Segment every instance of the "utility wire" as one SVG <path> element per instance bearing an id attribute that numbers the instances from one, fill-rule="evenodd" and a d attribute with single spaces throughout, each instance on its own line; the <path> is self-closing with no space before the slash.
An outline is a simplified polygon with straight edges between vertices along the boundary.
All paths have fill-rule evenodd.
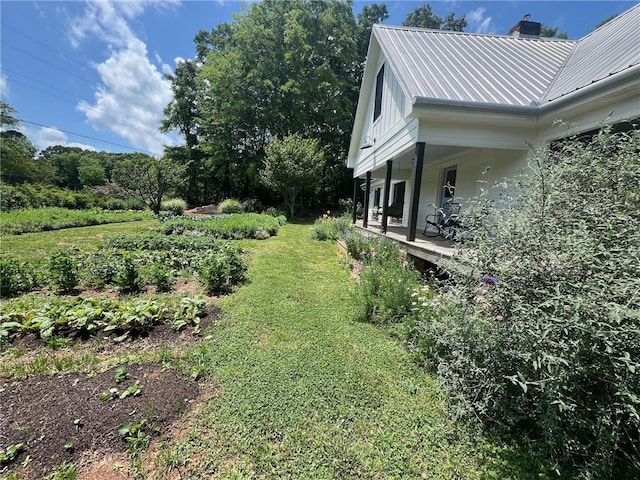
<path id="1" fill-rule="evenodd" d="M 151 155 L 155 155 L 155 154 L 147 150 L 136 149 L 136 148 L 129 146 L 89 136 L 66 130 L 30 121 L 23 119 L 19 119 L 20 122 L 31 125 L 47 128 L 51 128 L 62 132 L 71 135 L 111 145 L 116 146 L 137 152 L 141 151 L 147 153 Z"/>
<path id="2" fill-rule="evenodd" d="M 54 63 L 48 61 L 38 56 L 33 54 L 30 52 L 15 46 L 5 41 L 0 42 L 6 46 L 26 55 L 38 60 L 59 70 L 86 82 L 88 80 L 80 76 L 75 73 L 60 67 Z"/>

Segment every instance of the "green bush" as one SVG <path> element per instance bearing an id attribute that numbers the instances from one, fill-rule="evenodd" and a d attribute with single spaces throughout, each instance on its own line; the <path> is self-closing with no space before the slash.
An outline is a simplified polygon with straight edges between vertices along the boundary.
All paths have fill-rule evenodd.
<path id="1" fill-rule="evenodd" d="M 393 323 L 402 321 L 411 313 L 413 300 L 412 293 L 419 285 L 419 274 L 402 253 L 397 245 L 385 238 L 367 237 L 355 232 L 347 236 L 353 244 L 354 237 L 359 237 L 358 244 L 357 258 L 352 256 L 353 260 L 351 264 L 353 275 L 358 278 L 358 283 L 355 289 L 355 300 L 362 309 L 362 319 L 376 323 Z"/>
<path id="2" fill-rule="evenodd" d="M 223 247 L 216 251 L 212 251 L 205 255 L 200 264 L 198 271 L 198 277 L 200 284 L 207 289 L 208 293 L 216 295 L 230 293 L 234 287 L 244 281 L 247 268 L 247 266 L 242 257 L 242 253 L 241 249 L 231 244 L 227 244 Z"/>
<path id="3" fill-rule="evenodd" d="M 236 199 L 230 198 L 223 201 L 219 206 L 219 212 L 222 214 L 233 214 L 240 213 L 244 212 L 242 203 Z"/>
<path id="4" fill-rule="evenodd" d="M 312 238 L 323 241 L 326 240 L 332 240 L 334 241 L 344 237 L 346 233 L 351 227 L 351 219 L 347 216 L 343 216 L 335 218 L 326 216 L 323 216 L 314 223 Z"/>
<path id="5" fill-rule="evenodd" d="M 123 253 L 119 263 L 116 268 L 116 273 L 114 279 L 115 284 L 121 293 L 132 293 L 139 292 L 142 287 L 142 281 L 139 267 L 134 258 L 134 256 L 128 253 Z"/>
<path id="6" fill-rule="evenodd" d="M 175 215 L 182 215 L 187 208 L 187 204 L 184 200 L 177 198 L 173 198 L 175 199 L 171 199 L 163 201 L 161 205 L 161 211 L 165 211 L 170 212 Z"/>
<path id="7" fill-rule="evenodd" d="M 67 293 L 73 290 L 78 284 L 78 263 L 68 250 L 60 250 L 49 257 L 48 268 L 48 279 L 49 285 L 56 293 Z"/>
<path id="8" fill-rule="evenodd" d="M 38 266 L 11 258 L 0 259 L 0 297 L 5 298 L 15 296 L 33 290 L 42 284 L 42 276 L 39 272 Z"/>
<path id="9" fill-rule="evenodd" d="M 542 441 L 553 459 L 567 471 L 576 472 L 583 478 L 636 478 L 640 472 L 640 256 L 640 130 L 614 134 L 606 130 L 589 139 L 583 138 L 556 144 L 546 152 L 537 152 L 532 159 L 530 174 L 495 187 L 496 191 L 486 192 L 466 210 L 471 237 L 461 247 L 454 260 L 445 265 L 452 279 L 438 301 L 428 303 L 422 316 L 415 323 L 413 344 L 419 347 L 424 360 L 436 371 L 455 415 L 481 418 L 491 426 L 500 426 Z M 516 197 L 510 193 L 516 190 L 522 193 Z"/>
<path id="10" fill-rule="evenodd" d="M 155 286 L 157 292 L 168 292 L 172 290 L 176 282 L 176 276 L 173 270 L 162 263 L 154 263 L 149 272 L 150 283 Z"/>

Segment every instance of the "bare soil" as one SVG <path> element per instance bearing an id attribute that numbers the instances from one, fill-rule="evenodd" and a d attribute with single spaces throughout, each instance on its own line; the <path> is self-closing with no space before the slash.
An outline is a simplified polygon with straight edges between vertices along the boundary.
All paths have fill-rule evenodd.
<path id="1" fill-rule="evenodd" d="M 126 423 L 137 424 L 144 421 L 142 430 L 151 440 L 172 431 L 180 416 L 195 406 L 203 392 L 203 386 L 188 376 L 157 363 L 126 365 L 127 378 L 116 382 L 115 368 L 99 373 L 75 373 L 52 376 L 34 375 L 24 379 L 0 378 L 0 448 L 23 443 L 20 453 L 8 464 L 0 466 L 0 478 L 15 471 L 22 478 L 41 478 L 55 470 L 63 462 L 76 463 L 80 478 L 130 478 L 132 443 L 117 431 Z M 119 351 L 154 348 L 164 344 L 174 348 L 196 343 L 200 339 L 187 330 L 175 332 L 167 325 L 158 325 L 147 336 L 130 340 L 119 345 L 94 339 L 84 340 L 82 347 L 111 356 Z M 37 339 L 24 337 L 13 346 L 36 352 L 46 348 Z M 219 319 L 219 310 L 212 308 L 209 315 L 200 322 L 205 327 Z M 120 398 L 120 394 L 139 381 L 139 394 Z M 117 394 L 110 400 L 100 400 L 100 394 L 113 388 L 117 388 Z"/>

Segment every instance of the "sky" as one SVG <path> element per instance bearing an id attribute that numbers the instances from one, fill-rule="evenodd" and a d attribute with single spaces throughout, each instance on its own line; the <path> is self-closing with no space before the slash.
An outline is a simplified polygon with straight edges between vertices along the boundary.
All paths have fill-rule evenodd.
<path id="1" fill-rule="evenodd" d="M 170 84 L 165 77 L 181 60 L 195 57 L 193 38 L 200 29 L 210 30 L 222 22 L 229 22 L 244 6 L 239 0 L 105 0 L 73 1 L 1 0 L 0 5 L 0 97 L 16 110 L 16 116 L 22 120 L 20 129 L 40 151 L 51 145 L 77 146 L 85 149 L 115 152 L 139 151 L 154 155 L 162 155 L 163 145 L 180 145 L 183 140 L 175 133 L 162 134 L 157 130 L 163 117 L 163 109 L 172 99 Z M 637 1 L 610 0 L 602 1 L 451 1 L 377 0 L 386 4 L 390 15 L 385 25 L 399 25 L 414 8 L 429 3 L 436 14 L 443 17 L 452 11 L 457 16 L 465 15 L 468 22 L 466 32 L 504 34 L 526 14 L 532 14 L 530 19 L 567 33 L 570 39 L 578 39 L 588 34 L 600 21 L 631 8 Z M 353 0 L 355 16 L 369 1 Z"/>

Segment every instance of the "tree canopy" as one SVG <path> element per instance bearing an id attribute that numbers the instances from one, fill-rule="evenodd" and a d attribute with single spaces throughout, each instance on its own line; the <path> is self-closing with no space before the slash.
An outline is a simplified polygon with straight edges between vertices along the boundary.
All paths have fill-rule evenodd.
<path id="1" fill-rule="evenodd" d="M 464 15 L 455 19 L 454 12 L 450 12 L 444 19 L 433 12 L 432 8 L 428 3 L 416 8 L 408 14 L 402 25 L 412 27 L 457 31 L 462 32 L 467 25 L 467 22 Z"/>
<path id="2" fill-rule="evenodd" d="M 263 167 L 260 171 L 260 178 L 263 184 L 284 198 L 285 203 L 289 209 L 292 218 L 294 214 L 296 201 L 301 192 L 312 194 L 318 193 L 319 178 L 323 169 L 324 159 L 324 153 L 317 139 L 304 139 L 299 133 L 286 137 L 281 140 L 277 138 L 271 140 L 266 151 L 266 156 Z"/>

